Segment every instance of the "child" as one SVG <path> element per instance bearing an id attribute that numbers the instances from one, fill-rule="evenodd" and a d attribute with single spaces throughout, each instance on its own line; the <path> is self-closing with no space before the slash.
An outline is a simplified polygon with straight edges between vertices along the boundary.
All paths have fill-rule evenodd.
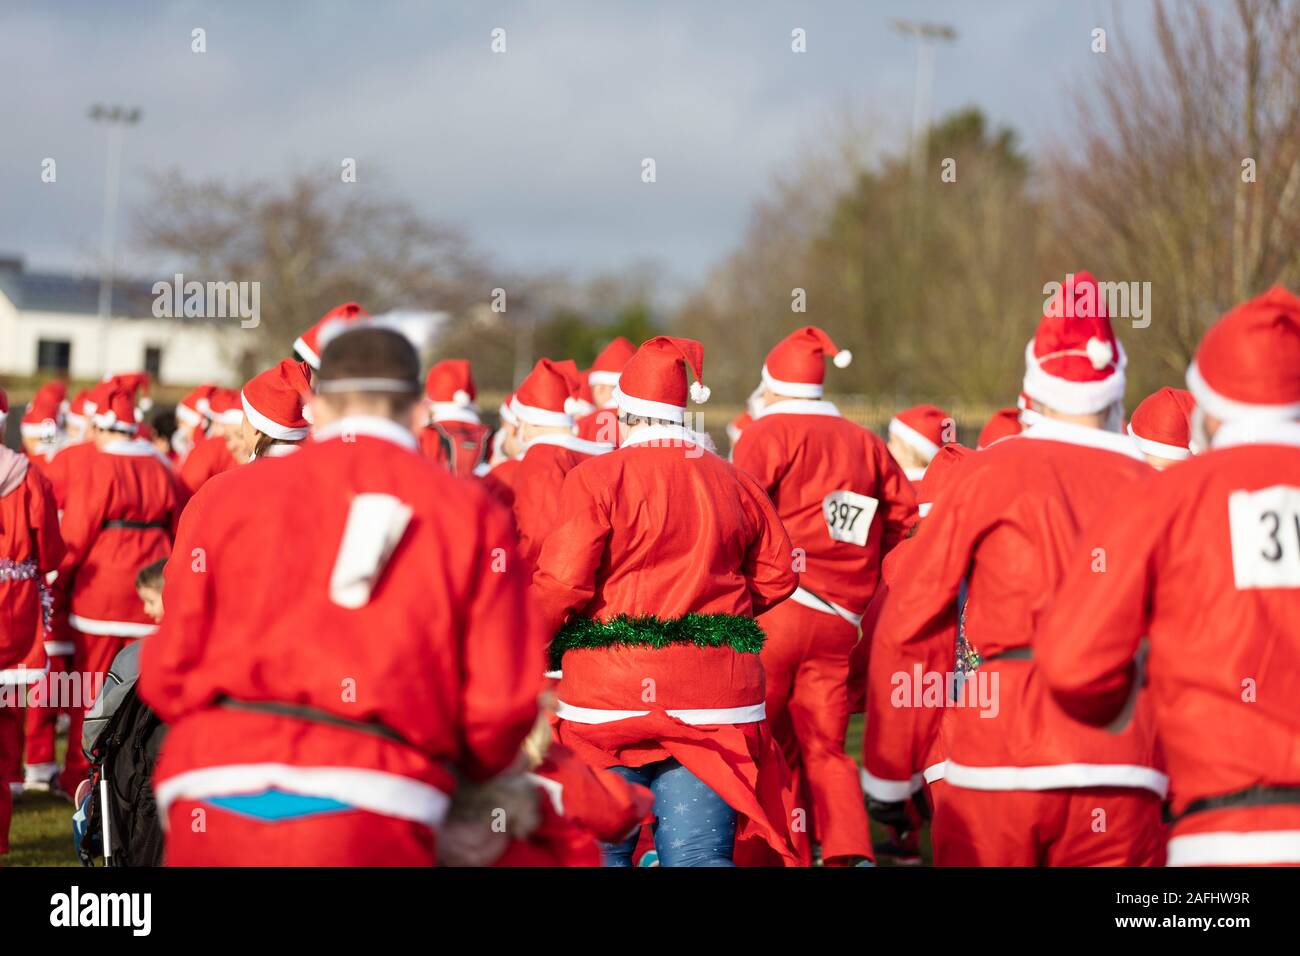
<path id="1" fill-rule="evenodd" d="M 161 623 L 163 616 L 163 597 L 165 558 L 144 566 L 138 573 L 135 582 L 135 587 L 146 614 L 156 623 Z"/>

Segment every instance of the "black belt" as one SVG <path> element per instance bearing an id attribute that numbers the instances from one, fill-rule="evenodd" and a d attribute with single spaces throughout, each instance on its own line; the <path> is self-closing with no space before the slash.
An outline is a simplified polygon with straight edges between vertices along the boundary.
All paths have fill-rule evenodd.
<path id="1" fill-rule="evenodd" d="M 1000 659 L 1029 660 L 1033 659 L 1033 651 L 1031 646 L 1023 646 L 1010 649 L 987 656 L 981 658 L 982 662 L 988 662 Z"/>
<path id="2" fill-rule="evenodd" d="M 385 725 L 372 721 L 354 720 L 308 706 L 275 701 L 246 701 L 221 696 L 216 703 L 222 708 L 292 717 L 308 721 L 346 728 L 406 745 L 428 756 L 427 752 L 408 741 L 401 735 Z"/>
<path id="3" fill-rule="evenodd" d="M 150 529 L 170 530 L 171 525 L 166 522 L 157 522 L 139 521 L 124 519 L 108 519 L 103 521 L 101 528 L 106 529 L 116 528 L 121 529 L 141 530 Z"/>
<path id="4" fill-rule="evenodd" d="M 1257 785 L 1234 792 L 1207 797 L 1191 801 L 1182 812 L 1172 819 L 1180 820 L 1194 814 L 1220 809 L 1294 804 L 1300 806 L 1300 786 L 1290 786 L 1274 787 Z"/>

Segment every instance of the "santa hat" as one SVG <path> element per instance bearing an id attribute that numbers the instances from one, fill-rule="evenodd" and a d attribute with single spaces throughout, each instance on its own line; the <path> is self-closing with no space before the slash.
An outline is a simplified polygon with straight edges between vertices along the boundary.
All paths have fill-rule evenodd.
<path id="1" fill-rule="evenodd" d="M 92 415 L 92 420 L 96 427 L 102 430 L 118 432 L 128 435 L 135 435 L 138 429 L 139 421 L 136 413 L 134 392 L 121 386 L 117 381 L 110 380 L 95 387 L 86 401 L 86 408 Z"/>
<path id="2" fill-rule="evenodd" d="M 452 405 L 462 408 L 472 408 L 476 398 L 476 389 L 473 381 L 470 362 L 463 359 L 445 359 L 433 365 L 427 375 L 425 385 L 426 397 L 435 405 Z"/>
<path id="3" fill-rule="evenodd" d="M 619 384 L 620 375 L 627 363 L 635 353 L 636 347 L 625 337 L 619 336 L 610 342 L 597 356 L 585 379 L 591 385 L 615 386 Z"/>
<path id="4" fill-rule="evenodd" d="M 557 361 L 542 357 L 536 364 L 511 398 L 510 409 L 521 422 L 539 426 L 572 427 L 576 396 L 581 378 L 573 360 Z"/>
<path id="5" fill-rule="evenodd" d="M 326 326 L 349 323 L 370 316 L 357 302 L 347 302 L 330 310 L 317 322 L 295 340 L 293 348 L 313 370 L 320 370 L 320 355 L 325 343 L 320 340 L 320 333 Z"/>
<path id="6" fill-rule="evenodd" d="M 90 412 L 86 405 L 90 395 L 90 390 L 80 390 L 65 409 L 64 419 L 66 423 L 71 424 L 79 428 L 84 428 L 86 421 L 86 417 Z"/>
<path id="7" fill-rule="evenodd" d="M 578 384 L 571 412 L 575 419 L 581 418 L 593 413 L 598 410 L 590 382 L 588 380 L 589 370 L 580 370 Z"/>
<path id="8" fill-rule="evenodd" d="M 153 403 L 150 394 L 151 381 L 147 372 L 134 372 L 132 373 L 124 373 L 105 377 L 105 381 L 114 381 L 122 388 L 131 393 L 138 408 L 143 411 L 147 411 L 151 408 Z"/>
<path id="9" fill-rule="evenodd" d="M 1127 430 L 1145 454 L 1171 460 L 1184 460 L 1191 456 L 1191 416 L 1196 402 L 1190 392 L 1166 386 L 1144 399 L 1134 411 Z"/>
<path id="10" fill-rule="evenodd" d="M 212 384 L 202 384 L 195 388 L 180 400 L 175 409 L 176 418 L 180 423 L 195 427 L 202 424 L 206 413 L 207 401 L 216 386 Z"/>
<path id="11" fill-rule="evenodd" d="M 230 426 L 242 424 L 244 412 L 240 392 L 234 389 L 218 387 L 213 389 L 203 402 L 205 407 L 205 414 L 215 422 L 221 424 Z"/>
<path id="12" fill-rule="evenodd" d="M 293 442 L 305 439 L 309 433 L 309 423 L 304 416 L 304 404 L 311 396 L 310 377 L 311 369 L 308 363 L 287 359 L 249 380 L 240 394 L 243 412 L 254 429 L 274 439 Z"/>
<path id="13" fill-rule="evenodd" d="M 826 332 L 814 326 L 808 326 L 791 333 L 768 353 L 762 371 L 762 381 L 772 391 L 788 397 L 813 399 L 822 397 L 825 372 L 824 357 L 830 357 L 837 368 L 846 368 L 852 360 L 851 352 L 837 348 Z"/>
<path id="14" fill-rule="evenodd" d="M 499 407 L 498 413 L 502 425 L 517 426 L 520 420 L 513 410 L 511 404 L 515 396 L 515 392 L 511 392 L 504 398 Z"/>
<path id="15" fill-rule="evenodd" d="M 1088 272 L 1067 275 L 1066 283 L 1049 304 L 1033 339 L 1026 345 L 1023 390 L 1030 399 L 1065 414 L 1078 415 L 1097 413 L 1122 400 L 1125 389 L 1126 356 L 1112 329 L 1096 280 Z"/>
<path id="16" fill-rule="evenodd" d="M 4 390 L 0 387 L 0 427 L 2 427 L 7 419 L 9 408 L 9 404 L 7 395 Z"/>
<path id="17" fill-rule="evenodd" d="M 1300 418 L 1300 299 L 1284 288 L 1277 286 L 1231 310 L 1207 331 L 1187 372 L 1187 384 L 1198 405 L 1206 414 L 1221 421 L 1245 419 L 1291 420 Z"/>
<path id="18" fill-rule="evenodd" d="M 980 432 L 977 442 L 977 450 L 983 450 L 1003 439 L 1020 434 L 1023 428 L 1018 407 L 1000 409 L 995 412 Z"/>
<path id="19" fill-rule="evenodd" d="M 941 491 L 950 484 L 959 464 L 972 454 L 974 450 L 955 442 L 945 445 L 935 454 L 917 488 L 918 511 L 921 517 L 925 517 Z"/>
<path id="20" fill-rule="evenodd" d="M 53 440 L 63 418 L 63 405 L 67 388 L 65 382 L 57 380 L 43 384 L 36 392 L 27 407 L 20 424 L 21 435 L 25 438 L 37 438 L 47 442 Z"/>
<path id="21" fill-rule="evenodd" d="M 688 393 L 691 399 L 701 404 L 708 400 L 711 391 L 702 383 L 703 345 L 698 341 L 681 337 L 657 336 L 642 344 L 625 366 L 615 390 L 615 400 L 619 410 L 632 415 L 681 423 L 684 419 Z M 695 379 L 688 387 L 686 371 L 688 366 Z"/>
<path id="22" fill-rule="evenodd" d="M 934 458 L 942 447 L 950 441 L 946 433 L 953 429 L 953 419 L 948 413 L 934 405 L 917 405 L 899 412 L 890 422 L 888 428 L 890 435 L 898 439 L 929 461 Z"/>

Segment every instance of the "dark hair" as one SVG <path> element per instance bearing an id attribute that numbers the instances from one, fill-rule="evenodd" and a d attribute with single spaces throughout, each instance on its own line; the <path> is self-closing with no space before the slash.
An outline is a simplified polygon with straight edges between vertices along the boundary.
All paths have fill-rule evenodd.
<path id="1" fill-rule="evenodd" d="M 174 409 L 164 409 L 158 411 L 151 417 L 150 424 L 155 434 L 160 438 L 170 441 L 176 430 L 177 424 Z"/>
<path id="2" fill-rule="evenodd" d="M 388 399 L 394 413 L 414 403 L 421 391 L 419 358 L 411 342 L 396 330 L 374 327 L 366 327 L 346 331 L 329 341 L 321 355 L 320 369 L 316 379 L 316 391 L 332 395 L 365 395 Z M 341 383 L 348 380 L 382 380 L 391 384 L 391 388 L 374 389 L 359 387 L 354 390 L 331 387 L 331 383 Z"/>
<path id="3" fill-rule="evenodd" d="M 164 569 L 168 559 L 160 559 L 140 569 L 135 580 L 135 588 L 140 589 L 147 589 L 161 590 L 164 582 Z"/>

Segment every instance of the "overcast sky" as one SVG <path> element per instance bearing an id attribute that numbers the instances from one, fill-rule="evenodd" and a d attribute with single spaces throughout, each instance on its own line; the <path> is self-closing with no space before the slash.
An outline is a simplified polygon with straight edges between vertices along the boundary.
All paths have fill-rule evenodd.
<path id="1" fill-rule="evenodd" d="M 755 199 L 848 107 L 869 118 L 883 148 L 903 143 L 911 116 L 917 48 L 888 25 L 895 15 L 951 24 L 960 36 L 937 55 L 933 115 L 973 103 L 1018 130 L 1031 148 L 1063 135 L 1067 98 L 1092 79 L 1091 30 L 1107 27 L 1110 56 L 1142 55 L 1151 49 L 1148 0 L 1124 3 L 1121 18 L 1109 0 L 820 0 L 804 3 L 753 0 L 464 2 L 401 0 L 222 2 L 4 0 L 0 5 L 0 254 L 21 254 L 32 268 L 92 270 L 97 257 L 103 209 L 105 130 L 85 117 L 95 101 L 142 107 L 144 121 L 126 135 L 122 189 L 128 244 L 130 208 L 144 200 L 143 174 L 177 167 L 189 176 L 263 180 L 313 166 L 337 172 L 344 156 L 357 159 L 359 187 L 410 201 L 429 216 L 460 225 L 495 260 L 514 269 L 560 269 L 583 275 L 655 259 L 677 280 L 695 280 L 736 245 Z M 656 159 L 657 183 L 641 183 L 642 158 Z M 191 30 L 206 29 L 207 53 L 191 53 Z M 57 160 L 57 184 L 41 183 L 41 162 Z M 807 31 L 807 53 L 791 52 L 793 28 Z M 492 29 L 505 29 L 507 53 L 490 51 Z M 119 255 L 120 269 L 131 271 L 130 244 Z"/>

